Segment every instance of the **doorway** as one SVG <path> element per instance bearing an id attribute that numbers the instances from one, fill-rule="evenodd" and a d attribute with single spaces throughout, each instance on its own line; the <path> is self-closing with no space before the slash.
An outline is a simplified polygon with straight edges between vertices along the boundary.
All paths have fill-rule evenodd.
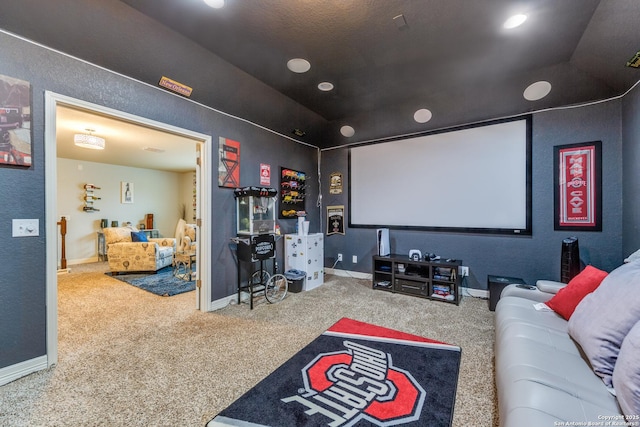
<path id="1" fill-rule="evenodd" d="M 45 193 L 47 260 L 46 268 L 47 312 L 47 366 L 57 363 L 58 322 L 57 293 L 57 243 L 58 239 L 57 214 L 57 140 L 56 136 L 57 118 L 56 110 L 60 106 L 72 108 L 123 121 L 128 123 L 193 140 L 197 145 L 199 155 L 196 167 L 196 189 L 198 196 L 196 210 L 199 226 L 198 248 L 197 252 L 199 260 L 206 260 L 211 252 L 210 224 L 209 223 L 211 208 L 210 190 L 212 170 L 212 149 L 210 136 L 158 122 L 51 92 L 45 92 Z M 198 262 L 196 281 L 196 295 L 195 308 L 204 311 L 210 311 L 210 263 Z"/>

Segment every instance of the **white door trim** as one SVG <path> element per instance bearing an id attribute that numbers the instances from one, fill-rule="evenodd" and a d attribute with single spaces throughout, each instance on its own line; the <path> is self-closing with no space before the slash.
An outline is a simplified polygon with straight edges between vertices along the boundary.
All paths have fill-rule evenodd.
<path id="1" fill-rule="evenodd" d="M 45 165 L 45 211 L 46 233 L 46 283 L 47 325 L 46 329 L 47 341 L 47 367 L 57 363 L 58 355 L 58 313 L 57 272 L 57 165 L 56 132 L 56 107 L 60 104 L 92 111 L 156 129 L 170 132 L 199 141 L 201 149 L 201 163 L 197 189 L 199 209 L 198 216 L 201 220 L 200 233 L 201 238 L 198 244 L 199 260 L 207 260 L 211 258 L 211 196 L 212 158 L 214 151 L 211 136 L 188 130 L 84 101 L 45 90 L 45 122 L 44 143 Z M 201 311 L 211 311 L 211 262 L 197 262 L 197 274 L 201 282 L 199 297 Z"/>

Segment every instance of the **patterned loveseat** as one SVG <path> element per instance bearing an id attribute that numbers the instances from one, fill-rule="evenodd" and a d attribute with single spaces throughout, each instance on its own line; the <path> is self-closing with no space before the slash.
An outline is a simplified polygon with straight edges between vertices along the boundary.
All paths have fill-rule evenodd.
<path id="1" fill-rule="evenodd" d="M 164 267 L 172 265 L 174 255 L 176 248 L 176 242 L 175 238 L 151 238 L 146 241 L 132 241 L 132 232 L 138 232 L 138 230 L 132 227 L 112 227 L 103 229 L 107 250 L 107 254 L 110 271 L 113 273 L 128 272 L 139 272 L 156 271 Z"/>

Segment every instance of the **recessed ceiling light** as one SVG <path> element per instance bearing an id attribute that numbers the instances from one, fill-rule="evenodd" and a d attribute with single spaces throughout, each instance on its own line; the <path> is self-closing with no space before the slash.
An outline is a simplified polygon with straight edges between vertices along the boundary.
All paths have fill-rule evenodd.
<path id="1" fill-rule="evenodd" d="M 223 7 L 225 3 L 224 0 L 204 0 L 205 3 L 209 6 L 216 9 L 221 8 Z"/>
<path id="2" fill-rule="evenodd" d="M 507 19 L 503 25 L 504 28 L 508 29 L 512 29 L 517 27 L 523 24 L 527 19 L 527 15 L 521 14 L 516 14 L 518 15 L 514 15 Z"/>
<path id="3" fill-rule="evenodd" d="M 288 69 L 296 73 L 303 73 L 307 72 L 311 68 L 311 64 L 307 60 L 300 58 L 295 58 L 288 61 L 287 64 Z"/>
<path id="4" fill-rule="evenodd" d="M 547 96 L 550 92 L 552 86 L 549 82 L 545 81 L 539 81 L 534 83 L 533 83 L 526 88 L 523 94 L 524 98 L 530 101 L 535 101 L 543 98 Z"/>
<path id="5" fill-rule="evenodd" d="M 334 85 L 332 83 L 328 82 L 322 82 L 318 84 L 318 89 L 322 91 L 330 91 L 334 89 Z"/>
<path id="6" fill-rule="evenodd" d="M 355 133 L 355 131 L 353 127 L 345 125 L 346 126 L 342 126 L 340 130 L 341 134 L 346 137 L 352 137 Z"/>
<path id="7" fill-rule="evenodd" d="M 430 110 L 426 109 L 418 109 L 414 114 L 414 120 L 419 123 L 425 123 L 431 120 L 432 116 L 432 112 Z"/>

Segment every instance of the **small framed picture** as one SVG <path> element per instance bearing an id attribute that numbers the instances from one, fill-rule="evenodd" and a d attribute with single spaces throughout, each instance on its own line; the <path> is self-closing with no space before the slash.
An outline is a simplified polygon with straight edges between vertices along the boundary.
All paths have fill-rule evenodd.
<path id="1" fill-rule="evenodd" d="M 134 184 L 131 182 L 121 182 L 121 203 L 126 204 L 130 204 L 134 203 Z"/>

